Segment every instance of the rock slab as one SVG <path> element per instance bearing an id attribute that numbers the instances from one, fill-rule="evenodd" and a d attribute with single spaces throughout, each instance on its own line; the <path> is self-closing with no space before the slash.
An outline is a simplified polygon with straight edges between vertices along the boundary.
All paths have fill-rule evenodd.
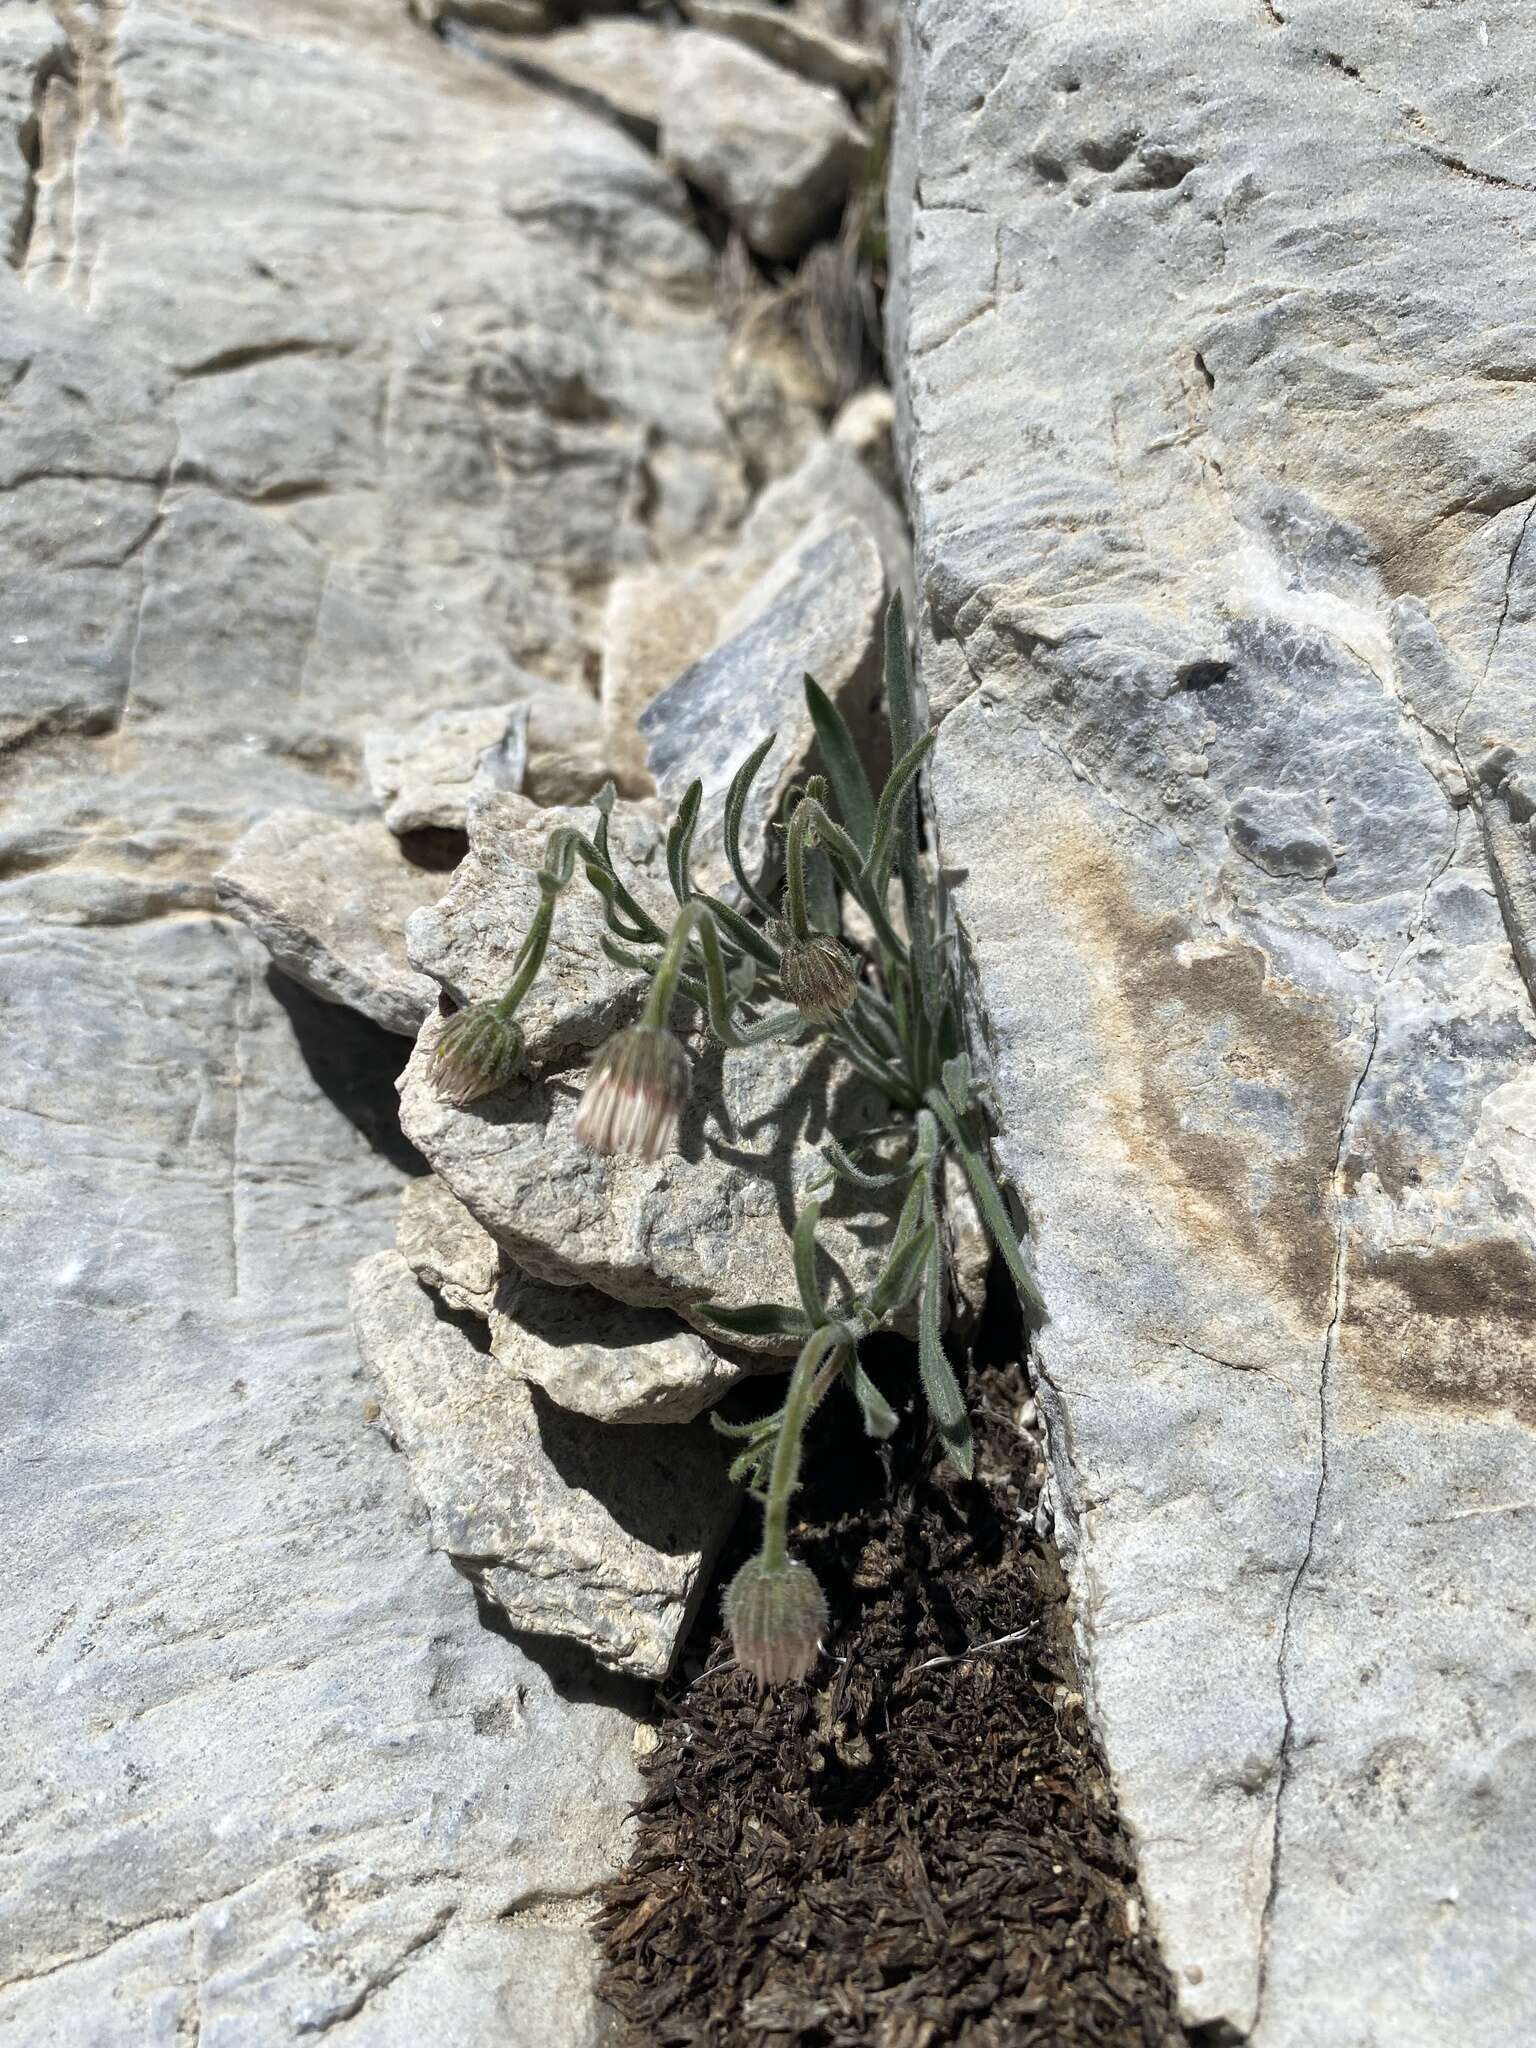
<path id="1" fill-rule="evenodd" d="M 374 819 L 350 820 L 290 805 L 272 813 L 237 843 L 214 879 L 221 907 L 252 929 L 279 968 L 326 1001 L 348 1006 L 391 1032 L 413 1035 L 435 1000 L 435 986 L 406 959 L 405 921 L 440 885 L 441 878 L 411 862 L 389 831 Z"/>
<path id="2" fill-rule="evenodd" d="M 924 681 L 943 720 L 932 775 L 939 846 L 977 978 L 978 1034 L 999 1099 L 998 1156 L 1029 1213 L 1050 1315 L 1037 1366 L 1087 1686 L 1187 2021 L 1267 2047 L 1503 2048 L 1536 2032 L 1536 2006 L 1515 1930 L 1536 1918 L 1536 1716 L 1530 1588 L 1536 1569 L 1536 1153 L 1536 1017 L 1516 960 L 1533 890 L 1510 849 L 1523 800 L 1483 757 L 1536 758 L 1536 555 L 1527 542 L 1536 430 L 1527 365 L 1536 300 L 1516 251 L 1536 225 L 1530 57 L 1510 21 L 1427 11 L 1408 40 L 1392 7 L 1301 0 L 1222 17 L 1184 8 L 1061 10 L 980 0 L 920 0 L 909 17 L 896 184 L 894 338 L 917 533 Z"/>
<path id="3" fill-rule="evenodd" d="M 708 1427 L 612 1430 L 555 1406 L 439 1313 L 398 1252 L 384 1251 L 360 1263 L 352 1282 L 352 1314 L 360 1352 L 379 1386 L 385 1422 L 428 1509 L 434 1547 L 458 1561 L 517 1630 L 579 1643 L 610 1668 L 653 1680 L 666 1675 L 708 1581 L 708 1570 L 736 1514 L 740 1494 L 724 1477 L 728 1456 Z"/>

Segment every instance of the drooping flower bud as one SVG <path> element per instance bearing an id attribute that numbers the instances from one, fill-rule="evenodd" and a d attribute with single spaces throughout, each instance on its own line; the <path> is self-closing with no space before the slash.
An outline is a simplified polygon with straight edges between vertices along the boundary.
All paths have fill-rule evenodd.
<path id="1" fill-rule="evenodd" d="M 575 1127 L 577 1139 L 602 1154 L 627 1154 L 651 1161 L 660 1158 L 674 1146 L 679 1121 L 690 1095 L 691 1073 L 688 1059 L 680 1043 L 666 1030 L 639 1024 L 618 1033 L 603 1046 L 589 1067 Z"/>
<path id="2" fill-rule="evenodd" d="M 840 942 L 828 934 L 812 931 L 804 940 L 789 936 L 784 939 L 780 980 L 785 997 L 803 1014 L 814 1017 L 847 1011 L 856 999 L 858 983 L 854 960 Z"/>
<path id="3" fill-rule="evenodd" d="M 513 1018 L 500 1016 L 495 1002 L 489 1001 L 468 1006 L 449 1018 L 443 1026 L 432 1057 L 431 1082 L 438 1095 L 462 1107 L 505 1086 L 518 1070 L 523 1050 L 523 1034 Z"/>
<path id="4" fill-rule="evenodd" d="M 814 1664 L 828 1620 L 827 1604 L 819 1583 L 808 1567 L 792 1558 L 774 1567 L 759 1554 L 740 1569 L 727 1590 L 723 1607 L 738 1664 L 753 1676 L 760 1688 L 785 1684 L 803 1678 Z"/>

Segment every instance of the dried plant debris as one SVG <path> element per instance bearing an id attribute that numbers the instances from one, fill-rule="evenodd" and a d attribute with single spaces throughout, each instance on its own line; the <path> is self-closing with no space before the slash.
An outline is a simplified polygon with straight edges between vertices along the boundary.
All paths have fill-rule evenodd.
<path id="1" fill-rule="evenodd" d="M 674 1681 L 660 1695 L 660 1741 L 644 1765 L 648 1782 L 629 1868 L 609 1887 L 599 1924 L 606 1962 L 603 1991 L 621 2019 L 614 2048 L 855 2048 L 1003 2048 L 1169 2048 L 1182 2041 L 1162 1967 L 1144 1931 L 1129 1858 L 1075 1686 L 1055 1567 L 1030 1539 L 1033 1448 L 1018 1426 L 1026 1392 L 1015 1368 L 989 1370 L 976 1384 L 978 1474 L 970 1485 L 943 1474 L 909 1419 L 881 1462 L 866 1449 L 848 1456 L 858 1421 L 849 1408 L 841 1443 L 824 1437 L 809 1460 L 800 1551 L 829 1593 L 833 1624 L 822 1681 L 761 1695 L 738 1667 L 713 1602 Z"/>

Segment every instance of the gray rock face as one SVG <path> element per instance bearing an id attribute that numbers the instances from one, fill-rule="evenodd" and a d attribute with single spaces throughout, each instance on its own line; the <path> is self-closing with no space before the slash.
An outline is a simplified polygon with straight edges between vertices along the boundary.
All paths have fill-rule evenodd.
<path id="1" fill-rule="evenodd" d="M 542 900 L 537 878 L 551 833 L 564 824 L 590 835 L 598 817 L 591 808 L 540 807 L 524 797 L 485 789 L 477 790 L 468 815 L 469 851 L 439 903 L 416 911 L 408 923 L 406 940 L 412 964 L 439 983 L 459 1005 L 499 996 L 511 981 L 514 962 Z M 528 1065 L 535 1069 L 597 1046 L 636 1015 L 646 992 L 644 976 L 613 964 L 600 949 L 606 931 L 600 898 L 587 883 L 580 864 L 559 898 L 542 971 L 517 1011 Z M 667 884 L 662 810 L 656 803 L 618 803 L 610 818 L 609 845 L 626 886 L 658 923 L 669 923 L 677 907 Z"/>
<path id="2" fill-rule="evenodd" d="M 390 1031 L 413 1036 L 436 999 L 433 983 L 409 967 L 404 944 L 405 919 L 441 886 L 442 877 L 412 864 L 388 830 L 374 819 L 351 820 L 290 806 L 274 812 L 239 841 L 214 879 L 221 907 L 250 927 L 282 970 L 326 1001 L 346 1005 Z"/>
<path id="3" fill-rule="evenodd" d="M 1271 2047 L 1507 2048 L 1536 2030 L 1536 2005 L 1513 1931 L 1536 1914 L 1529 1589 L 1536 1564 L 1536 1177 L 1536 1018 L 1511 945 L 1523 911 L 1509 799 L 1474 782 L 1486 749 L 1536 760 L 1528 273 L 1511 256 L 1533 208 L 1528 66 L 1504 23 L 1428 11 L 1406 39 L 1394 9 L 1303 0 L 1221 18 L 1204 9 L 1025 11 L 997 0 L 921 0 L 912 15 L 899 154 L 896 327 L 924 599 L 923 674 L 943 722 L 932 781 L 943 858 L 973 961 L 1000 1110 L 999 1156 L 1030 1215 L 1048 1304 L 1037 1366 L 1089 1691 L 1186 2015 Z"/>
<path id="4" fill-rule="evenodd" d="M 403 731 L 383 731 L 364 735 L 363 753 L 368 782 L 389 830 L 400 836 L 426 830 L 465 830 L 469 790 L 477 774 L 484 773 L 492 787 L 520 792 L 527 768 L 529 714 L 526 705 L 461 709 L 435 713 Z"/>
<path id="5" fill-rule="evenodd" d="M 428 1174 L 408 1183 L 402 1194 L 396 1226 L 395 1247 L 421 1285 L 440 1297 L 452 1312 L 474 1314 L 488 1322 L 501 1268 L 500 1248 L 437 1176 Z"/>
<path id="6" fill-rule="evenodd" d="M 663 157 L 719 202 L 753 249 L 782 260 L 798 255 L 819 227 L 835 216 L 861 161 L 868 140 L 836 93 L 798 77 L 727 37 L 694 31 L 676 37 L 671 50 L 669 92 L 663 111 L 660 140 Z"/>
<path id="7" fill-rule="evenodd" d="M 406 1164 L 388 1092 L 399 1048 L 274 976 L 254 939 L 213 912 L 213 870 L 252 823 L 284 805 L 356 814 L 361 735 L 449 707 L 530 700 L 529 671 L 548 679 L 531 718 L 530 788 L 555 789 L 556 739 L 587 790 L 602 778 L 593 671 L 608 583 L 617 569 L 697 551 L 735 527 L 747 503 L 740 456 L 713 397 L 727 342 L 711 301 L 715 265 L 678 182 L 613 127 L 441 46 L 388 0 L 130 0 L 109 10 L 0 4 L 0 488 L 0 976 L 6 988 L 6 1081 L 0 1092 L 0 1258 L 18 1281 L 0 1336 L 6 1415 L 7 1617 L 22 1648 L 5 1681 L 6 1932 L 0 2034 L 19 2042 L 277 2047 L 324 2033 L 375 2048 L 423 2042 L 589 2048 L 599 2034 L 585 1902 L 616 1860 L 637 1782 L 630 1751 L 638 1688 L 483 1629 L 464 1580 L 432 1549 L 402 1461 L 370 1430 L 344 1296 L 350 1267 L 387 1243 Z"/>
<path id="8" fill-rule="evenodd" d="M 751 1370 L 745 1361 L 729 1359 L 667 1312 L 622 1304 L 589 1288 L 548 1286 L 512 1270 L 502 1280 L 490 1319 L 492 1349 L 497 1359 L 519 1378 L 541 1388 L 559 1407 L 604 1423 L 686 1423 L 704 1412 Z"/>
<path id="9" fill-rule="evenodd" d="M 707 1328 L 707 1306 L 797 1301 L 788 1232 L 812 1182 L 824 1172 L 818 1144 L 832 1118 L 843 1142 L 885 1120 L 882 1106 L 862 1082 L 837 1065 L 829 1048 L 768 1045 L 726 1055 L 695 1053 L 694 1095 L 681 1126 L 678 1152 L 655 1163 L 592 1154 L 573 1137 L 582 1070 L 553 1072 L 461 1110 L 434 1095 L 427 1076 L 439 1025 L 430 1018 L 400 1083 L 402 1127 L 436 1172 L 523 1270 L 554 1286 L 588 1285 L 634 1306 L 664 1308 Z M 819 1240 L 830 1258 L 829 1290 L 870 1284 L 894 1216 L 881 1197 L 842 1187 L 826 1213 Z M 795 1341 L 768 1337 L 750 1348 L 793 1355 Z"/>
<path id="10" fill-rule="evenodd" d="M 911 548 L 904 518 L 893 499 L 846 444 L 823 439 L 791 472 L 764 488 L 731 545 L 685 567 L 661 566 L 616 577 L 610 591 L 604 629 L 602 696 L 606 743 L 621 789 L 630 794 L 650 793 L 656 785 L 648 763 L 644 715 L 660 694 L 737 630 L 748 594 L 786 552 L 814 539 L 810 529 L 829 518 L 858 520 L 880 553 L 886 592 L 899 588 L 911 593 Z M 859 605 L 868 593 L 867 561 L 850 572 L 847 600 Z M 823 637 L 836 630 L 839 618 L 836 596 L 828 582 Z M 736 742 L 743 754 L 772 726 L 764 724 L 753 737 L 737 724 Z M 861 643 L 858 662 L 868 660 L 867 640 Z"/>
<path id="11" fill-rule="evenodd" d="M 804 674 L 811 673 L 858 731 L 867 724 L 877 687 L 879 625 L 885 583 L 878 551 L 860 522 L 814 523 L 745 593 L 722 624 L 717 644 L 664 691 L 639 718 L 651 771 L 660 794 L 674 805 L 696 777 L 704 786 L 695 846 L 695 868 L 705 886 L 717 892 L 730 884 L 723 849 L 723 819 L 729 786 L 743 759 L 766 733 L 777 732 L 778 742 L 754 783 L 740 828 L 742 857 L 748 873 L 757 878 L 773 863 L 767 829 L 790 782 L 803 773 L 815 736 L 804 701 Z"/>
<path id="12" fill-rule="evenodd" d="M 353 1318 L 361 1353 L 379 1385 L 385 1421 L 429 1510 L 433 1545 L 461 1562 L 517 1629 L 578 1641 L 613 1668 L 651 1679 L 665 1675 L 707 1581 L 708 1568 L 736 1513 L 739 1495 L 724 1477 L 728 1454 L 707 1427 L 612 1431 L 543 1400 L 501 1360 L 478 1349 L 460 1328 L 442 1319 L 398 1252 L 384 1251 L 360 1263 L 352 1285 Z"/>
<path id="13" fill-rule="evenodd" d="M 684 0 L 684 12 L 697 26 L 738 41 L 804 77 L 853 95 L 872 90 L 885 82 L 885 69 L 878 55 L 869 48 L 780 9 L 751 0 Z"/>
<path id="14" fill-rule="evenodd" d="M 617 18 L 591 20 L 552 34 L 531 36 L 489 35 L 477 38 L 477 44 L 538 82 L 544 81 L 592 101 L 650 145 L 656 144 L 667 89 L 675 37 L 655 22 Z"/>

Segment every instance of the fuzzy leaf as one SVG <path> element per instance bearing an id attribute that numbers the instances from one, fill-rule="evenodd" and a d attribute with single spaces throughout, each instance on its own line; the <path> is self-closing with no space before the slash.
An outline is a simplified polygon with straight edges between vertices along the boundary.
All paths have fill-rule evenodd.
<path id="1" fill-rule="evenodd" d="M 770 734 L 758 745 L 737 770 L 728 792 L 724 816 L 724 846 L 732 872 L 746 899 L 765 916 L 773 915 L 772 907 L 765 901 L 744 871 L 740 850 L 740 830 L 747 800 L 758 772 L 776 740 L 776 734 Z"/>
<path id="2" fill-rule="evenodd" d="M 919 1316 L 919 1369 L 929 1409 L 953 1465 L 962 1476 L 970 1479 L 974 1470 L 974 1442 L 964 1398 L 943 1345 L 940 1327 L 943 1287 L 942 1263 L 936 1239 L 925 1263 L 922 1299 Z"/>
<path id="3" fill-rule="evenodd" d="M 850 1354 L 843 1367 L 844 1377 L 858 1401 L 866 1435 L 880 1441 L 888 1439 L 899 1425 L 899 1418 L 862 1366 L 855 1354 Z"/>
<path id="4" fill-rule="evenodd" d="M 775 1335 L 804 1338 L 810 1335 L 812 1326 L 802 1310 L 775 1304 L 751 1304 L 736 1309 L 718 1305 L 696 1308 L 692 1311 L 729 1334 L 749 1337 Z"/>
<path id="5" fill-rule="evenodd" d="M 847 831 L 863 853 L 870 847 L 875 823 L 875 803 L 869 781 L 848 727 L 840 712 L 809 674 L 804 678 L 806 699 L 823 759 Z"/>

